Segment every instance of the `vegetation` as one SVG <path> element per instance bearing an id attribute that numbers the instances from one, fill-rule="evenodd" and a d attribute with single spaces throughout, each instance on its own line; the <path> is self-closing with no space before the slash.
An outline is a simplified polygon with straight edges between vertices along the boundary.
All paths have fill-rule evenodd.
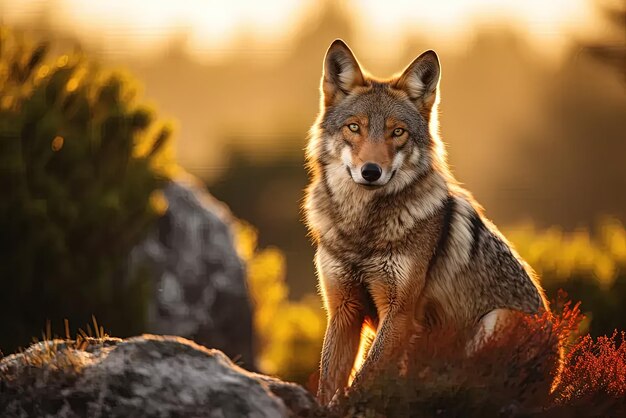
<path id="1" fill-rule="evenodd" d="M 247 264 L 248 283 L 254 306 L 254 322 L 258 340 L 259 351 L 258 363 L 261 370 L 266 373 L 277 375 L 284 379 L 303 383 L 308 381 L 311 374 L 317 370 L 322 339 L 326 324 L 326 319 L 321 308 L 321 303 L 317 295 L 309 295 L 299 301 L 288 300 L 288 289 L 285 283 L 285 259 L 277 248 L 257 249 L 257 234 L 254 228 L 244 223 L 239 223 L 236 227 L 237 245 L 239 254 Z"/>
<path id="2" fill-rule="evenodd" d="M 115 335 L 127 335 L 140 331 L 144 319 L 148 283 L 143 274 L 128 278 L 123 269 L 130 250 L 162 209 L 163 199 L 159 197 L 159 189 L 171 170 L 168 142 L 170 129 L 154 122 L 155 115 L 149 108 L 136 104 L 136 89 L 129 78 L 121 74 L 101 70 L 78 53 L 49 57 L 47 44 L 29 44 L 18 35 L 0 26 L 0 182 L 3 192 L 0 202 L 0 317 L 11 319 L 0 321 L 0 349 L 6 353 L 28 344 L 33 336 L 40 335 L 46 320 L 51 320 L 57 330 L 66 318 L 72 326 L 84 326 L 94 313 Z"/>
<path id="3" fill-rule="evenodd" d="M 583 317 L 576 306 L 560 303 L 556 315 L 544 315 L 536 317 L 520 317 L 518 322 L 500 331 L 498 338 L 487 341 L 483 349 L 468 359 L 461 344 L 465 339 L 446 332 L 425 336 L 412 349 L 406 378 L 399 379 L 391 370 L 381 370 L 374 382 L 340 400 L 335 408 L 339 416 L 373 416 L 439 417 L 474 416 L 538 417 L 569 417 L 622 416 L 626 411 L 626 334 L 618 333 L 593 340 L 590 336 L 578 337 L 578 329 Z M 556 341 L 567 350 L 560 372 L 557 361 Z"/>
<path id="4" fill-rule="evenodd" d="M 611 335 L 615 329 L 626 329 L 626 306 L 623 302 L 626 298 L 626 230 L 618 219 L 606 218 L 599 222 L 595 233 L 582 229 L 572 232 L 565 232 L 560 228 L 555 226 L 542 231 L 531 225 L 522 225 L 509 229 L 506 234 L 526 261 L 536 270 L 549 297 L 555 298 L 559 289 L 565 290 L 574 301 L 581 301 L 581 308 L 587 318 L 583 326 L 591 332 L 592 336 Z"/>

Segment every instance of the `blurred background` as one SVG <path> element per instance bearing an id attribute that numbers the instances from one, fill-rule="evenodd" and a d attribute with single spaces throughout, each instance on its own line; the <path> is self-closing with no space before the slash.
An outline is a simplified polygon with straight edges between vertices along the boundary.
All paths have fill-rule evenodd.
<path id="1" fill-rule="evenodd" d="M 8 196 L 0 205 L 1 350 L 7 355 L 37 336 L 74 334 L 78 328 L 120 336 L 146 331 L 182 335 L 222 349 L 248 367 L 303 382 L 315 371 L 325 323 L 316 289 L 312 247 L 302 223 L 300 205 L 307 179 L 302 160 L 308 131 L 317 114 L 322 60 L 327 47 L 338 36 L 347 41 L 366 70 L 378 76 L 392 76 L 427 48 L 437 50 L 442 64 L 440 124 L 453 172 L 485 207 L 487 213 L 540 275 L 551 299 L 561 287 L 582 304 L 588 330 L 595 336 L 626 328 L 626 163 L 626 9 L 622 2 L 607 0 L 458 0 L 446 2 L 392 0 L 212 1 L 158 2 L 150 1 L 0 0 L 0 181 Z"/>

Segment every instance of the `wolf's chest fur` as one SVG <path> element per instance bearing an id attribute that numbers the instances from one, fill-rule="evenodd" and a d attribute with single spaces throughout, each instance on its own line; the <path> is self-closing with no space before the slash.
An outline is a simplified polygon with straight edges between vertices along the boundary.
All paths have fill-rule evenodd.
<path id="1" fill-rule="evenodd" d="M 346 178 L 320 178 L 311 185 L 307 194 L 306 210 L 308 223 L 323 245 L 334 244 L 341 245 L 346 251 L 354 250 L 360 253 L 367 249 L 372 251 L 392 249 L 402 251 L 408 245 L 424 244 L 420 235 L 432 221 L 433 216 L 438 212 L 448 193 L 442 177 L 436 173 L 429 173 L 419 182 L 415 182 L 412 186 L 391 195 L 379 194 L 363 189 Z"/>
<path id="2" fill-rule="evenodd" d="M 321 184 L 311 195 L 308 204 L 312 229 L 317 233 L 325 269 L 339 280 L 346 281 L 355 281 L 371 287 L 379 283 L 392 286 L 416 279 L 415 275 L 423 275 L 434 252 L 440 220 L 439 213 L 424 219 L 418 216 L 419 211 L 415 209 L 416 204 L 405 197 L 389 198 L 378 198 L 369 191 L 363 192 L 359 190 L 341 196 L 331 195 Z"/>

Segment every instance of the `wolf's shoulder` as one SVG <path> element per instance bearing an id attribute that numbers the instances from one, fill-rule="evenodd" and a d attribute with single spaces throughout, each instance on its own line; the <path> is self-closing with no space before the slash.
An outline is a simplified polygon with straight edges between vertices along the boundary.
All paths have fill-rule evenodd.
<path id="1" fill-rule="evenodd" d="M 470 276 L 480 281 L 484 287 L 494 294 L 496 298 L 506 305 L 525 312 L 537 312 L 545 302 L 542 289 L 533 270 L 516 251 L 514 247 L 491 221 L 484 214 L 481 207 L 476 204 L 471 215 L 473 230 L 469 246 L 470 250 L 466 273 Z"/>
<path id="2" fill-rule="evenodd" d="M 444 209 L 448 213 L 444 215 L 448 220 L 448 236 L 447 240 L 449 256 L 457 259 L 458 263 L 466 264 L 474 268 L 483 268 L 491 271 L 503 269 L 508 271 L 512 274 L 527 276 L 525 263 L 510 243 L 493 222 L 486 216 L 483 208 L 468 191 L 454 184 L 450 189 L 450 194 Z"/>

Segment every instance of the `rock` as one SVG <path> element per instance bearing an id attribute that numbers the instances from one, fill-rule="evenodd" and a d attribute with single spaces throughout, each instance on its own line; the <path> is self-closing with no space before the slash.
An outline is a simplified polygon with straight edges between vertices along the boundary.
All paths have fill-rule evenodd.
<path id="1" fill-rule="evenodd" d="M 327 413 L 305 389 L 297 385 L 246 371 L 234 364 L 220 351 L 205 348 L 183 338 L 146 335 L 123 340 L 110 338 L 73 341 L 53 340 L 35 344 L 23 353 L 12 355 L 0 360 L 0 417 L 213 417 L 236 418 L 322 417 Z"/>
<path id="2" fill-rule="evenodd" d="M 200 344 L 220 349 L 248 370 L 255 370 L 253 343 L 252 309 L 247 288 L 244 266 L 234 247 L 231 225 L 233 219 L 227 207 L 209 194 L 201 183 L 190 177 L 170 182 L 164 189 L 164 195 L 168 205 L 165 213 L 144 241 L 135 247 L 130 256 L 130 270 L 147 267 L 154 278 L 154 294 L 149 306 L 147 332 L 158 334 L 177 335 L 191 339 Z"/>

